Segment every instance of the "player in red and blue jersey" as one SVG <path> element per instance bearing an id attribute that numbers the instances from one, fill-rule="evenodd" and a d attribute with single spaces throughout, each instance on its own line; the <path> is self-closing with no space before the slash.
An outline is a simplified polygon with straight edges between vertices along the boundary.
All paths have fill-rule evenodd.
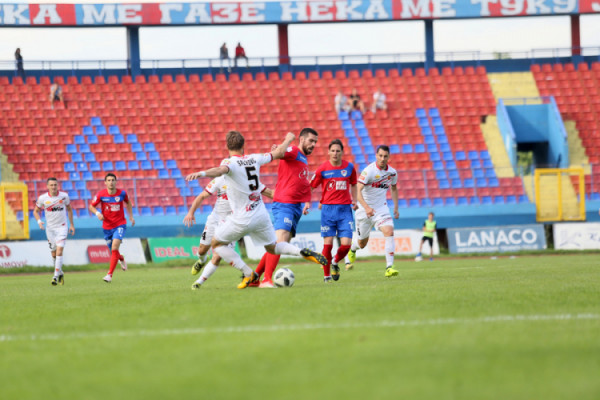
<path id="1" fill-rule="evenodd" d="M 322 186 L 321 235 L 324 239 L 323 255 L 327 258 L 329 264 L 324 266 L 324 282 L 331 282 L 332 277 L 336 282 L 340 276 L 339 261 L 344 259 L 351 247 L 354 220 L 353 211 L 356 207 L 355 199 L 357 198 L 357 174 L 353 164 L 342 159 L 343 151 L 343 143 L 338 139 L 333 139 L 329 145 L 329 161 L 324 162 L 317 170 L 311 182 L 312 189 Z M 333 261 L 332 254 L 333 240 L 336 236 L 340 238 L 340 245 Z"/>
<path id="2" fill-rule="evenodd" d="M 96 215 L 99 220 L 103 222 L 104 238 L 108 246 L 111 250 L 111 255 L 109 272 L 103 279 L 106 283 L 111 283 L 113 273 L 117 263 L 120 263 L 123 270 L 127 270 L 127 265 L 122 255 L 120 254 L 119 249 L 124 236 L 127 224 L 124 213 L 124 206 L 126 206 L 128 215 L 132 227 L 136 224 L 133 216 L 132 205 L 125 190 L 116 189 L 116 175 L 112 173 L 108 173 L 104 178 L 106 188 L 97 193 L 88 209 Z M 98 205 L 101 205 L 97 210 Z"/>
<path id="3" fill-rule="evenodd" d="M 276 185 L 272 208 L 273 224 L 276 231 L 277 242 L 288 242 L 295 236 L 297 223 L 302 215 L 308 213 L 310 206 L 311 192 L 307 156 L 313 152 L 318 139 L 318 134 L 313 128 L 303 128 L 299 135 L 299 145 L 288 147 L 283 158 L 279 161 L 278 172 L 278 180 Z M 268 253 L 264 254 L 255 272 L 260 276 L 264 271 L 264 278 L 260 284 L 261 288 L 273 288 L 272 277 L 281 256 Z"/>

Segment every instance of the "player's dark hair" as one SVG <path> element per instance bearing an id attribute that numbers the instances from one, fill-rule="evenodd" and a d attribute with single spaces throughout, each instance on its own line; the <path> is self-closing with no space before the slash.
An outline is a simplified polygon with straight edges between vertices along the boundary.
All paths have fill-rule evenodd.
<path id="1" fill-rule="evenodd" d="M 435 214 L 433 212 L 429 212 L 428 216 L 429 215 L 430 215 L 434 216 Z"/>
<path id="2" fill-rule="evenodd" d="M 47 183 L 51 182 L 49 181 L 54 181 L 58 182 L 57 178 L 53 177 L 49 177 L 47 180 Z"/>
<path id="3" fill-rule="evenodd" d="M 335 145 L 340 145 L 342 152 L 344 148 L 342 141 L 339 139 L 335 139 L 331 141 L 328 147 L 328 149 L 332 149 L 330 148 Z"/>
<path id="4" fill-rule="evenodd" d="M 305 137 L 309 135 L 310 134 L 314 134 L 312 135 L 318 136 L 318 135 L 317 131 L 311 128 L 303 128 L 300 133 L 299 136 L 300 137 Z"/>
<path id="5" fill-rule="evenodd" d="M 104 181 L 106 181 L 108 177 L 112 177 L 116 179 L 114 180 L 117 180 L 117 178 L 115 174 L 113 173 L 107 173 L 105 176 Z"/>
<path id="6" fill-rule="evenodd" d="M 240 150 L 244 148 L 245 140 L 242 134 L 238 131 L 232 131 L 234 130 L 227 132 L 226 138 L 227 146 L 228 150 L 235 151 L 236 151 Z"/>
<path id="7" fill-rule="evenodd" d="M 379 150 L 387 151 L 385 152 L 390 153 L 390 151 L 389 146 L 385 145 L 379 145 L 377 148 L 376 154 L 377 152 L 378 154 Z"/>

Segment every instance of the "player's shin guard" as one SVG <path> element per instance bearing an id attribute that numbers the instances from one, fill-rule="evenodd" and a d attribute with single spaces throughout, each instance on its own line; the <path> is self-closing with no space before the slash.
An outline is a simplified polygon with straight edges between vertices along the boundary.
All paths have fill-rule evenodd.
<path id="1" fill-rule="evenodd" d="M 341 245 L 338 249 L 336 255 L 334 259 L 334 263 L 337 264 L 345 258 L 349 251 L 351 247 L 352 246 L 346 245 Z"/>
<path id="2" fill-rule="evenodd" d="M 266 261 L 269 255 L 269 253 L 268 252 L 264 254 L 259 263 L 255 271 L 258 276 L 262 275 L 265 270 L 266 265 Z"/>
<path id="3" fill-rule="evenodd" d="M 120 254 L 118 250 L 112 250 L 111 254 L 110 265 L 108 275 L 112 276 L 116 266 L 119 260 L 120 256 Z"/>
<path id="4" fill-rule="evenodd" d="M 289 255 L 293 255 L 298 256 L 300 255 L 300 251 L 301 249 L 297 247 L 296 246 L 286 242 L 281 242 L 276 244 L 275 249 L 275 254 L 280 255 L 284 254 Z"/>
<path id="5" fill-rule="evenodd" d="M 62 269 L 63 261 L 63 256 L 57 256 L 55 260 L 55 276 L 61 275 L 63 273 Z"/>
<path id="6" fill-rule="evenodd" d="M 386 265 L 388 266 L 392 266 L 394 262 L 394 254 L 395 248 L 394 237 L 392 236 L 388 236 L 390 237 L 385 237 L 385 243 L 386 261 Z"/>
<path id="7" fill-rule="evenodd" d="M 333 245 L 331 244 L 324 244 L 323 250 L 322 254 L 326 257 L 328 262 L 327 265 L 323 266 L 324 275 L 325 277 L 330 276 L 331 276 L 331 271 L 332 251 Z"/>
<path id="8" fill-rule="evenodd" d="M 351 246 L 351 250 L 355 252 L 360 249 L 360 247 L 358 243 L 358 237 L 354 237 L 352 240 Z"/>
<path id="9" fill-rule="evenodd" d="M 223 259 L 237 269 L 243 272 L 244 276 L 249 277 L 253 271 L 245 264 L 239 255 L 236 251 L 227 246 L 218 246 L 212 250 L 217 253 Z"/>
<path id="10" fill-rule="evenodd" d="M 197 281 L 198 283 L 202 283 L 212 276 L 217 269 L 217 265 L 215 265 L 211 260 L 204 268 L 200 277 Z"/>

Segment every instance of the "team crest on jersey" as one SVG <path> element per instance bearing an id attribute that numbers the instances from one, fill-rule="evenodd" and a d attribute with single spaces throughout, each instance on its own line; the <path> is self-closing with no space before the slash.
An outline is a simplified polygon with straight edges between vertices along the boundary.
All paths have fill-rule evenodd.
<path id="1" fill-rule="evenodd" d="M 119 202 L 120 200 L 120 198 L 118 197 L 116 197 L 114 198 L 115 202 Z"/>
<path id="2" fill-rule="evenodd" d="M 347 170 L 342 170 L 341 173 L 341 174 L 344 178 L 347 174 Z"/>

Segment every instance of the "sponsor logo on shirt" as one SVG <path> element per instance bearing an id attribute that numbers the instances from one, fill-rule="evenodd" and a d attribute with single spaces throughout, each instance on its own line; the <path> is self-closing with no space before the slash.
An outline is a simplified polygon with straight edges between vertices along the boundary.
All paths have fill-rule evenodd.
<path id="1" fill-rule="evenodd" d="M 336 190 L 347 190 L 347 182 L 345 181 L 335 181 L 336 183 Z"/>
<path id="2" fill-rule="evenodd" d="M 49 207 L 45 209 L 45 211 L 50 212 L 62 211 L 65 209 L 62 207 Z"/>

